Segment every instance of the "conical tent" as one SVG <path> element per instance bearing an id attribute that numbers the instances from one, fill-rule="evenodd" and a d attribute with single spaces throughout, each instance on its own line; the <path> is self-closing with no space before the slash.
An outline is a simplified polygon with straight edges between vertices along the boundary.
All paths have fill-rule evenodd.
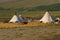
<path id="1" fill-rule="evenodd" d="M 24 22 L 25 21 L 22 16 L 23 15 L 19 15 L 19 18 L 20 22 Z"/>
<path id="2" fill-rule="evenodd" d="M 14 15 L 9 22 L 16 23 L 18 23 L 23 22 L 23 21 L 21 17 L 19 18 L 18 16 Z"/>
<path id="3" fill-rule="evenodd" d="M 44 23 L 49 23 L 53 22 L 52 18 L 48 12 L 47 10 L 45 14 L 40 21 Z"/>

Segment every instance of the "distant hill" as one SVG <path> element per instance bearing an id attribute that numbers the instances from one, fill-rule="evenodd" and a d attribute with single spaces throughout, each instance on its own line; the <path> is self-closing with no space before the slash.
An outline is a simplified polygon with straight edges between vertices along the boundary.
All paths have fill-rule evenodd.
<path id="1" fill-rule="evenodd" d="M 34 7 L 28 9 L 28 11 L 41 11 L 45 10 L 54 11 L 60 11 L 60 3 L 57 4 L 47 5 L 38 6 Z"/>
<path id="2" fill-rule="evenodd" d="M 8 8 L 0 7 L 0 10 L 12 10 L 23 11 L 42 11 L 46 10 L 53 11 L 60 11 L 60 3 L 55 4 L 47 5 L 42 5 L 33 7 L 29 7 L 25 8 L 24 7 L 18 8 Z"/>
<path id="3" fill-rule="evenodd" d="M 0 0 L 0 7 L 7 8 L 19 8 L 24 7 L 25 8 L 30 7 L 34 7 L 42 5 L 49 5 L 53 4 L 60 3 L 60 0 Z"/>

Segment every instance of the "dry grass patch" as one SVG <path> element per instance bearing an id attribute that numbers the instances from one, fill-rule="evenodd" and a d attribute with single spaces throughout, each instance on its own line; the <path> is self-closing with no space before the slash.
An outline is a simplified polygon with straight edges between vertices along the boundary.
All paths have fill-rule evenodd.
<path id="1" fill-rule="evenodd" d="M 8 28 L 19 27 L 23 27 L 30 26 L 28 27 L 33 26 L 42 26 L 47 25 L 39 22 L 29 22 L 28 24 L 18 23 L 0 23 L 0 28 Z"/>
<path id="2" fill-rule="evenodd" d="M 29 27 L 33 26 L 33 27 L 37 26 L 41 27 L 45 26 L 43 27 L 48 26 L 46 27 L 53 26 L 60 26 L 60 24 L 46 24 L 38 22 L 29 22 L 28 24 L 20 23 L 0 23 L 0 28 L 14 28 L 18 27 L 16 28 L 21 27 Z"/>

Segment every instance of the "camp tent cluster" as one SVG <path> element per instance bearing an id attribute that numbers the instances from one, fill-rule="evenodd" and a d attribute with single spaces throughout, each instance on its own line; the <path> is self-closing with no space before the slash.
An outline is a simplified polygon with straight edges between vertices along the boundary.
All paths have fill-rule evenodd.
<path id="1" fill-rule="evenodd" d="M 44 15 L 39 21 L 39 22 L 46 23 L 50 23 L 54 22 L 54 21 L 51 16 L 48 12 L 47 10 Z M 16 22 L 19 23 L 26 21 L 21 17 L 21 14 L 20 16 L 14 15 L 9 22 L 16 23 Z"/>
<path id="2" fill-rule="evenodd" d="M 14 15 L 9 22 L 13 23 L 17 23 L 24 22 L 23 18 L 22 18 L 20 14 L 20 16 Z"/>

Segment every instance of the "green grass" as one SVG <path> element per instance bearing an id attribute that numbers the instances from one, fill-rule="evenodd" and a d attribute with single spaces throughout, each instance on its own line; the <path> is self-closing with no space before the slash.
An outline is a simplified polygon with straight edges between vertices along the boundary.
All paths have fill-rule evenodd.
<path id="1" fill-rule="evenodd" d="M 28 17 L 42 17 L 43 16 L 45 12 L 43 11 L 27 11 L 29 12 L 25 11 L 17 11 L 17 15 L 20 15 Z M 14 11 L 8 10 L 0 10 L 0 17 L 12 17 L 14 15 Z M 60 11 L 49 11 L 50 14 L 54 17 L 60 17 Z"/>

